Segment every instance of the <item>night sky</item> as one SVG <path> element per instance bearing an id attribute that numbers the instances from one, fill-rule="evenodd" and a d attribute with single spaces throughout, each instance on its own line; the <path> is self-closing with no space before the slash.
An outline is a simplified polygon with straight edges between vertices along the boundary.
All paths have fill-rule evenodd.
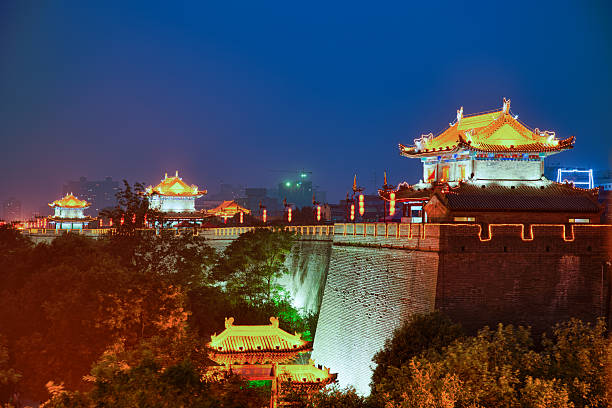
<path id="1" fill-rule="evenodd" d="M 410 143 L 422 133 L 439 132 L 453 120 L 460 105 L 467 114 L 500 107 L 504 96 L 512 99 L 512 111 L 530 126 L 556 131 L 560 138 L 577 135 L 576 149 L 554 157 L 567 165 L 607 168 L 612 138 L 612 23 L 610 2 L 523 2 L 489 1 L 465 6 L 461 2 L 341 3 L 285 2 L 219 2 L 215 5 L 142 2 L 20 1 L 0 2 L 0 131 L 2 155 L 0 162 L 0 200 L 13 195 L 22 200 L 26 214 L 59 197 L 63 182 L 86 175 L 89 179 L 112 178 L 157 183 L 164 173 L 179 170 L 186 181 L 214 191 L 221 182 L 267 188 L 284 178 L 280 171 L 305 169 L 313 172 L 313 183 L 328 191 L 330 202 L 344 197 L 356 172 L 360 184 L 373 191 L 374 181 L 382 185 L 382 172 L 387 169 L 390 183 L 418 181 L 420 162 L 398 156 L 397 142 Z"/>

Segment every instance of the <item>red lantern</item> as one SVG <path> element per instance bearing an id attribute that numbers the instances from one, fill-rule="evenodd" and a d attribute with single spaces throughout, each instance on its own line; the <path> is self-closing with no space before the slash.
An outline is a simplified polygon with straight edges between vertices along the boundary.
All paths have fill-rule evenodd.
<path id="1" fill-rule="evenodd" d="M 291 222 L 292 218 L 292 210 L 289 206 L 288 210 L 287 217 L 289 223 Z"/>
<path id="2" fill-rule="evenodd" d="M 124 217 L 122 214 L 120 221 L 120 225 L 123 225 L 125 221 L 124 218 Z"/>
<path id="3" fill-rule="evenodd" d="M 391 192 L 389 198 L 390 203 L 389 214 L 392 218 L 394 216 L 395 212 L 395 193 L 393 192 Z"/>
<path id="4" fill-rule="evenodd" d="M 318 205 L 316 211 L 316 217 L 318 223 L 321 219 L 321 207 L 322 206 Z"/>
<path id="5" fill-rule="evenodd" d="M 132 221 L 133 224 L 137 223 L 136 222 L 136 214 L 133 214 Z"/>
<path id="6" fill-rule="evenodd" d="M 350 207 L 350 220 L 353 221 L 354 221 L 355 217 L 355 205 L 352 203 Z"/>
<path id="7" fill-rule="evenodd" d="M 243 212 L 240 212 L 240 224 L 244 223 L 243 222 Z"/>
<path id="8" fill-rule="evenodd" d="M 109 220 L 109 226 L 112 227 L 113 223 L 113 221 L 111 217 Z"/>
<path id="9" fill-rule="evenodd" d="M 263 209 L 263 213 L 262 218 L 263 218 L 263 222 L 266 223 L 267 219 L 267 210 L 265 209 Z"/>
<path id="10" fill-rule="evenodd" d="M 365 211 L 365 205 L 364 196 L 365 195 L 361 194 L 359 196 L 359 212 L 360 216 L 363 216 Z"/>

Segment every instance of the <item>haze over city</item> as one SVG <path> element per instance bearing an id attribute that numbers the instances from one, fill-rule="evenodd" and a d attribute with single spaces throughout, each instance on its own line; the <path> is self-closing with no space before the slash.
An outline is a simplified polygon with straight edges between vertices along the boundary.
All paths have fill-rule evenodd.
<path id="1" fill-rule="evenodd" d="M 419 180 L 419 163 L 399 157 L 396 143 L 410 143 L 423 133 L 442 131 L 461 105 L 468 114 L 501 107 L 502 97 L 512 98 L 512 111 L 530 126 L 556 131 L 559 137 L 577 136 L 576 149 L 558 159 L 569 166 L 608 168 L 612 52 L 609 2 L 537 2 L 483 2 L 466 8 L 460 3 L 401 3 L 379 7 L 357 3 L 296 5 L 282 2 L 216 4 L 188 3 L 177 7 L 155 2 L 53 3 L 3 2 L 0 6 L 0 131 L 4 159 L 0 163 L 0 200 L 15 195 L 22 203 L 26 215 L 58 197 L 63 183 L 83 176 L 99 180 L 104 176 L 156 184 L 164 173 L 179 169 L 187 179 L 214 190 L 220 182 L 266 188 L 281 181 L 279 171 L 306 169 L 313 172 L 313 183 L 328 192 L 328 201 L 336 201 L 346 195 L 355 172 L 368 191 L 380 186 L 385 169 L 392 182 Z"/>

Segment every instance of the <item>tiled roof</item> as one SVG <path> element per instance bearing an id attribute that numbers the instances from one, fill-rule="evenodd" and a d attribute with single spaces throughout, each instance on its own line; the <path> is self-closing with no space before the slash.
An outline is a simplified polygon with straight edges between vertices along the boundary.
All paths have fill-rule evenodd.
<path id="1" fill-rule="evenodd" d="M 395 198 L 397 202 L 415 199 L 428 199 L 435 194 L 452 210 L 495 211 L 541 211 L 588 212 L 596 213 L 602 210 L 597 200 L 597 191 L 577 188 L 571 185 L 552 182 L 548 185 L 536 186 L 523 185 L 509 186 L 491 183 L 485 186 L 468 183 L 461 183 L 456 187 L 449 187 L 446 183 L 430 188 L 415 188 L 414 186 L 402 185 L 395 191 Z M 380 196 L 388 201 L 390 191 L 379 190 Z"/>
<path id="2" fill-rule="evenodd" d="M 513 187 L 498 185 L 488 185 L 484 188 L 468 183 L 462 183 L 457 187 L 448 189 L 448 191 L 441 190 L 437 193 L 451 210 L 496 211 L 531 211 L 554 212 L 558 211 L 569 212 L 588 212 L 597 213 L 602 209 L 597 202 L 596 196 L 592 191 L 580 189 L 566 184 L 553 183 L 548 186 L 536 187 L 524 185 Z"/>
<path id="3" fill-rule="evenodd" d="M 317 367 L 313 364 L 303 365 L 299 365 L 278 365 L 278 378 L 283 382 L 290 382 L 296 384 L 319 384 L 324 385 L 333 382 L 336 378 L 338 374 L 331 374 L 329 369 L 327 368 L 322 369 Z"/>
<path id="4" fill-rule="evenodd" d="M 388 200 L 390 192 L 395 192 L 395 197 L 396 201 L 400 201 L 412 199 L 427 199 L 433 195 L 434 189 L 432 188 L 417 188 L 413 186 L 406 184 L 402 184 L 395 190 L 379 190 L 379 196 L 384 199 Z"/>
<path id="5" fill-rule="evenodd" d="M 208 347 L 211 352 L 211 358 L 219 363 L 232 363 L 236 362 L 247 363 L 258 363 L 284 361 L 296 353 L 308 350 L 311 343 L 302 339 L 298 334 L 293 335 L 279 328 L 277 319 L 272 317 L 270 325 L 233 325 L 233 318 L 226 319 L 226 329 L 218 335 L 213 335 Z"/>
<path id="6" fill-rule="evenodd" d="M 515 152 L 520 153 L 557 152 L 572 148 L 575 140 L 573 136 L 562 140 L 557 139 L 553 132 L 542 131 L 538 129 L 532 130 L 519 121 L 517 117 L 511 115 L 509 111 L 510 100 L 505 100 L 503 109 L 497 111 L 463 117 L 463 110 L 458 111 L 457 121 L 437 136 L 430 134 L 415 140 L 415 146 L 399 145 L 400 154 L 409 157 L 429 156 L 446 152 L 454 152 L 462 149 L 489 152 Z"/>
<path id="7" fill-rule="evenodd" d="M 212 209 L 208 210 L 208 214 L 211 214 L 216 216 L 225 217 L 233 217 L 236 213 L 242 212 L 246 214 L 250 214 L 251 212 L 250 210 L 241 206 L 233 200 L 227 200 L 229 201 L 224 201 L 218 206 Z"/>
<path id="8" fill-rule="evenodd" d="M 206 194 L 207 190 L 199 190 L 197 185 L 188 186 L 178 175 L 178 170 L 174 177 L 168 177 L 166 173 L 164 180 L 154 187 L 150 186 L 146 189 L 148 195 L 155 194 L 170 196 L 182 196 L 186 197 L 193 196 L 198 196 Z"/>
<path id="9" fill-rule="evenodd" d="M 86 208 L 91 205 L 85 200 L 80 200 L 72 194 L 66 194 L 66 196 L 58 200 L 52 201 L 54 202 L 47 204 L 51 207 L 74 208 Z"/>

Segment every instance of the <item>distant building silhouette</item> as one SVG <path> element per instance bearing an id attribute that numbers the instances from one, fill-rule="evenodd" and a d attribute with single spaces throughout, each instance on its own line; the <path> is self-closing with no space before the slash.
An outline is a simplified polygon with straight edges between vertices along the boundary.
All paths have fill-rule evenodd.
<path id="1" fill-rule="evenodd" d="M 260 215 L 260 204 L 267 209 L 267 214 L 272 215 L 276 215 L 281 209 L 281 203 L 277 198 L 269 197 L 267 188 L 245 188 L 245 197 L 240 200 L 246 208 L 250 209 L 254 215 Z"/>
<path id="2" fill-rule="evenodd" d="M 116 199 L 115 195 L 119 190 L 119 181 L 113 181 L 111 177 L 107 177 L 103 180 L 99 181 L 90 181 L 85 177 L 80 177 L 79 181 L 69 181 L 64 184 L 62 188 L 62 195 L 73 194 L 91 203 L 89 211 L 94 217 L 101 210 L 108 207 L 112 207 L 116 205 Z"/>
<path id="3" fill-rule="evenodd" d="M 2 216 L 5 221 L 9 222 L 16 221 L 20 221 L 22 218 L 22 212 L 21 201 L 17 200 L 15 197 L 11 197 L 3 202 L 2 209 Z"/>

